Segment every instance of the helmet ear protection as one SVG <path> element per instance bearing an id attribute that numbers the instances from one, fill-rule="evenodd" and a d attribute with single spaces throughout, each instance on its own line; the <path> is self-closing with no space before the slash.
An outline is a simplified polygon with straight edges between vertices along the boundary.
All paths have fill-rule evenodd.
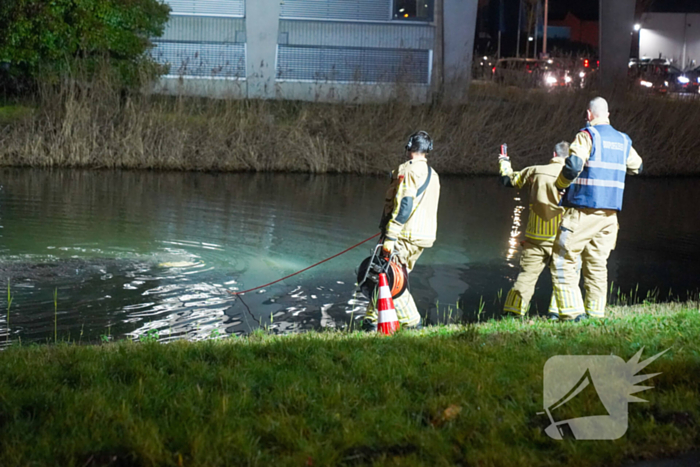
<path id="1" fill-rule="evenodd" d="M 412 152 L 416 152 L 427 153 L 433 150 L 433 143 L 432 139 L 426 131 L 420 131 L 415 133 L 410 136 L 407 143 L 405 147 L 406 151 Z"/>

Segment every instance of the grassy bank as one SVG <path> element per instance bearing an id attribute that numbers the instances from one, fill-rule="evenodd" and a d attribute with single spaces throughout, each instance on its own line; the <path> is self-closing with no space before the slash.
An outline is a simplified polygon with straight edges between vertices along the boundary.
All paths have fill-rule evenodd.
<path id="1" fill-rule="evenodd" d="M 0 354 L 0 465 L 484 465 L 621 465 L 625 460 L 666 456 L 695 447 L 700 441 L 700 315 L 697 303 L 614 308 L 607 320 L 576 323 L 501 321 L 466 327 L 437 327 L 387 338 L 362 334 L 314 333 L 283 337 L 255 335 L 245 339 L 169 344 L 123 342 L 101 346 L 55 346 L 11 347 Z M 653 389 L 640 394 L 648 404 L 630 404 L 629 432 L 617 441 L 554 441 L 542 432 L 549 422 L 542 412 L 542 369 L 549 356 L 572 354 L 614 354 L 628 360 L 644 346 L 643 359 L 671 348 L 642 373 L 663 372 L 652 380 Z M 583 408 L 574 403 L 568 416 Z"/>
<path id="2" fill-rule="evenodd" d="M 18 112 L 13 105 L 0 110 L 0 165 L 17 166 L 243 171 L 277 171 L 379 173 L 392 169 L 400 160 L 407 135 L 420 128 L 431 132 L 437 144 L 432 163 L 441 174 L 492 174 L 497 170 L 494 155 L 501 143 L 508 142 L 517 167 L 545 162 L 558 140 L 571 140 L 584 123 L 584 109 L 592 94 L 585 92 L 550 93 L 473 84 L 468 103 L 460 106 L 441 103 L 411 107 L 398 101 L 385 104 L 339 105 L 304 102 L 215 100 L 137 95 L 127 96 L 106 81 L 84 86 L 71 82 L 41 89 L 35 98 L 14 104 L 24 106 Z M 696 143 L 696 122 L 700 120 L 699 102 L 628 95 L 612 103 L 613 124 L 630 135 L 644 159 L 647 175 L 700 175 L 700 151 Z"/>

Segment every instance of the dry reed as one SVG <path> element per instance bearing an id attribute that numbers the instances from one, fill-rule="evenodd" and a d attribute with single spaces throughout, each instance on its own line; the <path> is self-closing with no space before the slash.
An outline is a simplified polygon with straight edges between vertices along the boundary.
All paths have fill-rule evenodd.
<path id="1" fill-rule="evenodd" d="M 0 121 L 0 165 L 17 166 L 236 171 L 274 171 L 380 173 L 392 169 L 401 158 L 406 136 L 420 128 L 432 133 L 436 143 L 431 163 L 442 174 L 492 174 L 497 170 L 496 155 L 499 144 L 507 142 L 516 167 L 545 162 L 558 140 L 571 140 L 584 123 L 584 108 L 592 94 L 583 91 L 549 93 L 539 90 L 524 90 L 487 85 L 472 85 L 468 102 L 462 106 L 439 103 L 412 105 L 397 101 L 380 104 L 328 104 L 308 102 L 209 99 L 122 93 L 109 79 L 96 79 L 88 85 L 76 80 L 43 86 L 31 104 L 34 110 L 9 121 Z M 700 174 L 700 151 L 696 143 L 696 122 L 700 121 L 699 102 L 628 95 L 612 102 L 613 125 L 629 134 L 645 162 L 645 172 L 652 175 L 691 175 Z"/>

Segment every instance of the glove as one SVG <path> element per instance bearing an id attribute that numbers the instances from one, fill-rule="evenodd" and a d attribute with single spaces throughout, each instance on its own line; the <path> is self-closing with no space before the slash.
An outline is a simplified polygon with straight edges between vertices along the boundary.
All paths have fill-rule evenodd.
<path id="1" fill-rule="evenodd" d="M 389 258 L 393 252 L 395 245 L 396 241 L 395 240 L 385 239 L 383 244 L 382 251 L 382 255 L 385 257 Z"/>

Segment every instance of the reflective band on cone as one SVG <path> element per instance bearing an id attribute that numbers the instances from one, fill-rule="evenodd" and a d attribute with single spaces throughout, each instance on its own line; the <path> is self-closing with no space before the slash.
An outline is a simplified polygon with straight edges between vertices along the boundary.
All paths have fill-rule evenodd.
<path id="1" fill-rule="evenodd" d="M 380 273 L 379 278 L 379 290 L 377 306 L 378 314 L 378 331 L 386 335 L 391 335 L 400 328 L 399 324 L 387 278 L 385 273 Z"/>

